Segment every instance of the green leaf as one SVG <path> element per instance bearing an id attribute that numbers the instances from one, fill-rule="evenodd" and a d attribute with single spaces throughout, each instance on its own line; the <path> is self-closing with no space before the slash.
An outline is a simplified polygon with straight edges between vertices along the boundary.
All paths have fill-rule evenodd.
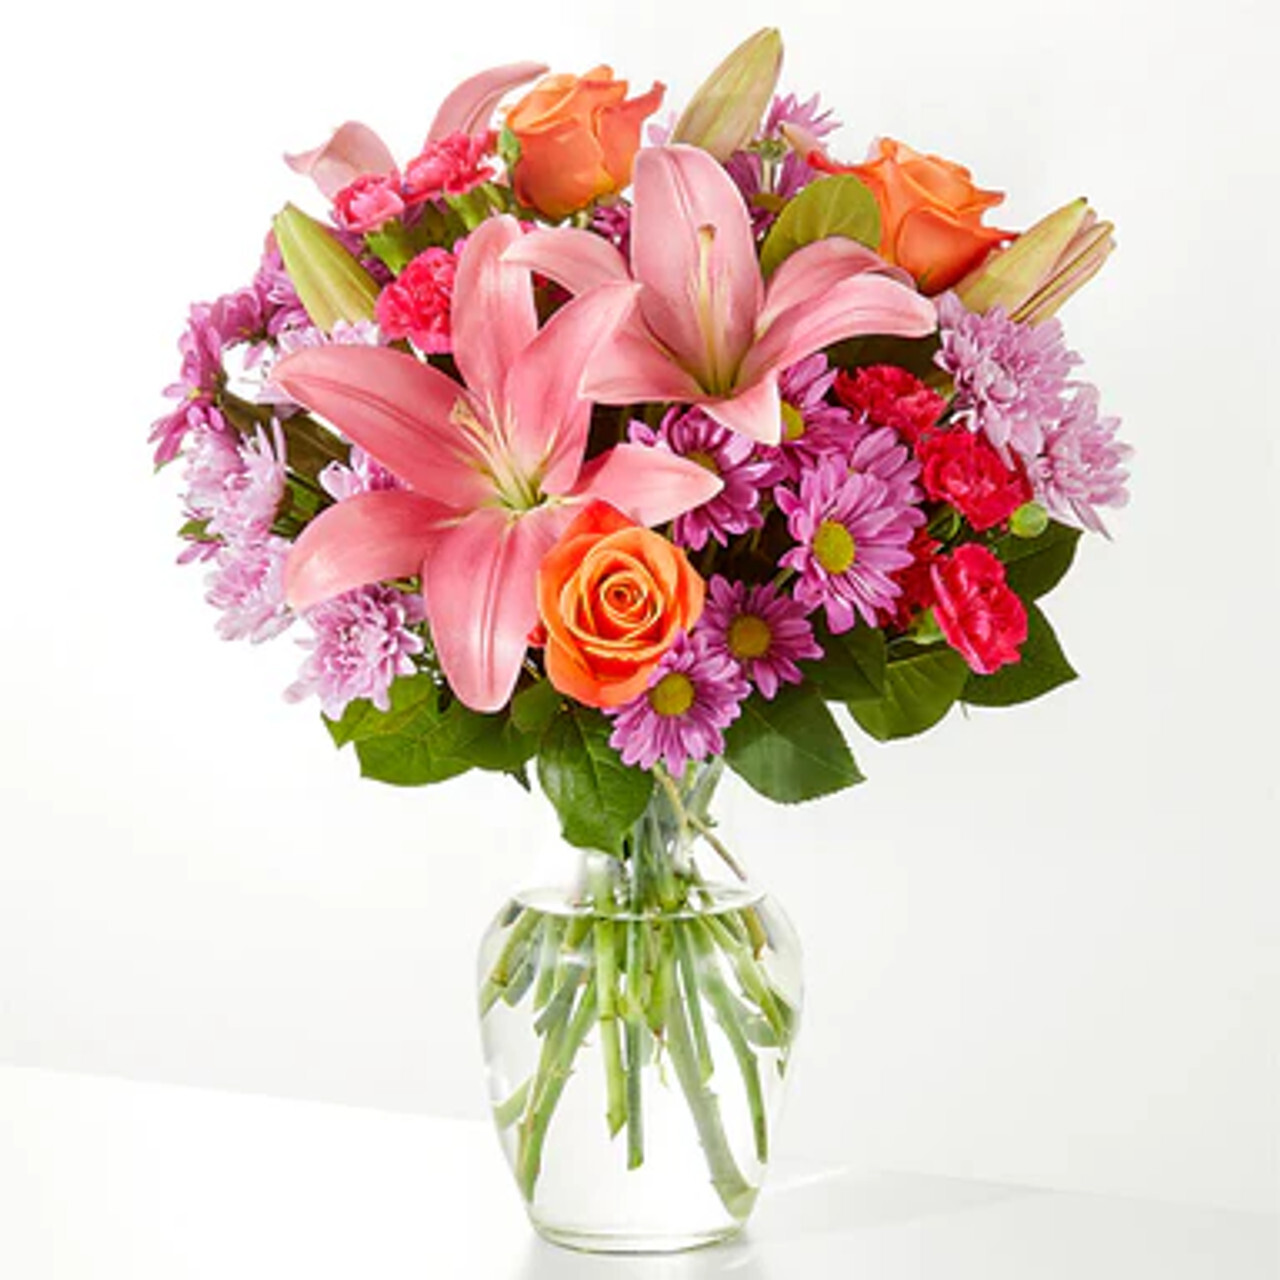
<path id="1" fill-rule="evenodd" d="M 962 700 L 973 705 L 996 707 L 1008 706 L 1032 700 L 1075 678 L 1077 674 L 1064 656 L 1055 634 L 1046 617 L 1035 604 L 1027 604 L 1028 635 L 1020 649 L 1020 660 L 1016 663 L 1005 665 L 989 676 L 971 674 L 961 694 Z"/>
<path id="2" fill-rule="evenodd" d="M 807 681 L 811 681 L 828 701 L 873 700 L 882 695 L 885 687 L 886 653 L 883 633 L 877 628 L 861 625 L 839 635 L 832 635 L 819 626 L 815 638 L 824 652 L 824 659 L 801 663 Z"/>
<path id="3" fill-rule="evenodd" d="M 922 380 L 932 383 L 945 376 L 935 363 L 935 357 L 940 348 L 940 341 L 936 333 L 919 338 L 907 338 L 885 335 L 866 335 L 843 340 L 829 349 L 828 355 L 832 365 L 848 370 L 880 364 L 898 365 Z"/>
<path id="4" fill-rule="evenodd" d="M 1025 601 L 1031 601 L 1047 593 L 1060 581 L 1072 564 L 1081 530 L 1052 521 L 1044 532 L 1033 538 L 1018 537 L 1011 534 L 1000 537 L 992 544 L 992 550 L 1005 565 L 1008 585 Z"/>
<path id="5" fill-rule="evenodd" d="M 422 706 L 427 703 L 434 709 L 439 702 L 440 688 L 428 673 L 420 673 L 411 677 L 401 677 L 392 683 L 389 694 L 390 710 L 381 713 L 367 700 L 361 699 L 350 702 L 341 718 L 336 721 L 323 717 L 335 744 L 339 747 L 383 734 L 393 734 L 399 731 L 400 727 L 415 717 Z"/>
<path id="6" fill-rule="evenodd" d="M 564 701 L 563 697 L 548 680 L 540 680 L 515 694 L 511 704 L 511 717 L 517 728 L 526 733 L 541 734 L 549 727 Z"/>
<path id="7" fill-rule="evenodd" d="M 453 703 L 447 714 L 458 735 L 457 758 L 469 765 L 492 771 L 515 773 L 537 752 L 538 735 L 524 731 L 514 723 L 513 717 L 505 711 L 494 714 L 482 714 L 470 710 L 460 703 Z"/>
<path id="8" fill-rule="evenodd" d="M 559 814 L 563 836 L 571 845 L 621 855 L 624 839 L 646 807 L 654 785 L 651 773 L 624 765 L 616 750 L 608 744 L 612 726 L 600 713 L 573 705 L 566 707 L 550 724 L 539 745 L 538 774 L 540 784 Z"/>
<path id="9" fill-rule="evenodd" d="M 830 236 L 840 235 L 857 241 L 873 249 L 878 248 L 881 231 L 879 210 L 875 198 L 867 187 L 852 174 L 841 174 L 820 178 L 812 182 L 788 202 L 768 233 L 761 250 L 761 268 L 766 275 L 770 274 L 791 254 L 803 246 Z"/>
<path id="10" fill-rule="evenodd" d="M 809 682 L 784 687 L 771 702 L 755 694 L 743 704 L 741 715 L 725 732 L 725 759 L 730 768 L 763 796 L 782 803 L 793 803 L 836 792 L 863 780 L 840 729 L 816 689 Z"/>
<path id="11" fill-rule="evenodd" d="M 961 656 L 948 648 L 938 648 L 891 661 L 886 667 L 885 694 L 877 700 L 857 700 L 849 702 L 849 710 L 859 725 L 873 737 L 881 741 L 912 736 L 922 732 L 940 721 L 959 696 L 969 675 L 969 669 Z"/>

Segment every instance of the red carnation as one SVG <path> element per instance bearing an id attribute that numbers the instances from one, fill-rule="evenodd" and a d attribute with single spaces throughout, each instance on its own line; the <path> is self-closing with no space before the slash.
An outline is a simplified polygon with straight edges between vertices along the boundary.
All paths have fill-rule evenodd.
<path id="1" fill-rule="evenodd" d="M 457 262 L 455 255 L 442 248 L 428 248 L 409 262 L 399 276 L 383 289 L 375 303 L 375 314 L 383 336 L 389 339 L 408 338 L 423 353 L 438 353 L 451 351 L 451 323 L 450 312 Z"/>
<path id="2" fill-rule="evenodd" d="M 919 435 L 935 425 L 946 407 L 946 401 L 911 373 L 895 365 L 883 364 L 858 368 L 851 373 L 841 370 L 833 387 L 837 396 L 846 407 L 864 414 L 873 424 L 893 427 L 913 444 Z"/>
<path id="3" fill-rule="evenodd" d="M 1019 661 L 1018 649 L 1027 637 L 1028 623 L 1024 604 L 1006 583 L 1004 566 L 990 550 L 974 542 L 958 547 L 949 558 L 936 560 L 931 570 L 935 592 L 934 615 L 948 643 L 962 655 L 972 670 L 980 674 L 990 674 L 1004 664 Z"/>
<path id="4" fill-rule="evenodd" d="M 1018 508 L 1031 500 L 1033 491 L 1024 471 L 1006 466 L 985 436 L 961 428 L 947 431 L 926 433 L 916 442 L 916 453 L 922 464 L 922 484 L 931 498 L 949 503 L 959 511 L 975 530 L 984 531 L 1004 521 Z"/>
<path id="5" fill-rule="evenodd" d="M 914 556 L 912 563 L 890 575 L 901 588 L 901 594 L 894 600 L 892 611 L 883 611 L 879 620 L 882 625 L 891 625 L 904 632 L 909 629 L 919 614 L 934 605 L 935 593 L 932 577 L 932 568 L 941 544 L 930 536 L 924 527 L 916 530 L 907 548 Z"/>

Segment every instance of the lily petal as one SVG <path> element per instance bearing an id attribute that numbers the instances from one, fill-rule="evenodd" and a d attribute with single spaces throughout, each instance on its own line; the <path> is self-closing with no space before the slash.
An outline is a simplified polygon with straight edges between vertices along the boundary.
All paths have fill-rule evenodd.
<path id="1" fill-rule="evenodd" d="M 878 272 L 914 289 L 914 281 L 908 273 L 887 263 L 872 250 L 852 239 L 842 236 L 832 236 L 804 246 L 785 259 L 771 277 L 766 290 L 764 304 L 757 323 L 758 332 L 763 333 L 781 313 L 795 305 L 808 305 L 812 299 L 821 297 L 828 289 L 844 280 L 865 272 Z"/>
<path id="2" fill-rule="evenodd" d="M 482 460 L 470 437 L 450 418 L 458 402 L 469 403 L 465 390 L 444 374 L 410 355 L 386 348 L 332 345 L 299 351 L 278 362 L 271 376 L 290 398 L 322 415 L 413 489 L 456 511 L 470 508 L 491 495 L 492 488 L 478 469 Z"/>
<path id="3" fill-rule="evenodd" d="M 515 515 L 497 507 L 482 507 L 442 535 L 422 565 L 424 593 L 435 650 L 451 689 L 465 705 L 479 712 L 495 712 L 507 703 L 517 680 L 531 631 L 537 622 L 536 584 L 538 565 L 572 518 L 572 511 L 558 504 Z"/>
<path id="4" fill-rule="evenodd" d="M 723 168 L 706 152 L 686 145 L 642 149 L 635 161 L 635 203 L 631 227 L 631 261 L 634 276 L 646 286 L 639 302 L 646 321 L 657 336 L 711 393 L 722 392 L 731 387 L 737 368 L 750 344 L 763 297 L 763 289 L 748 212 L 739 191 Z"/>
<path id="5" fill-rule="evenodd" d="M 306 152 L 285 155 L 284 160 L 294 171 L 313 179 L 323 195 L 331 199 L 353 180 L 365 174 L 387 174 L 396 169 L 394 157 L 377 133 L 362 123 L 349 121 L 338 128 L 327 142 Z"/>
<path id="6" fill-rule="evenodd" d="M 597 285 L 631 279 L 625 258 L 616 247 L 600 236 L 576 228 L 545 228 L 526 234 L 504 253 L 503 261 L 542 274 L 574 294 L 580 294 Z"/>
<path id="7" fill-rule="evenodd" d="M 631 319 L 622 326 L 612 340 L 598 351 L 583 379 L 582 392 L 587 398 L 604 404 L 623 405 L 637 401 L 664 400 L 693 403 L 706 397 L 696 378 L 677 363 L 649 332 L 636 312 Z"/>
<path id="8" fill-rule="evenodd" d="M 781 404 L 776 371 L 769 371 L 754 384 L 730 398 L 702 402 L 700 408 L 712 419 L 730 430 L 767 445 L 776 445 L 780 442 L 782 429 Z"/>
<path id="9" fill-rule="evenodd" d="M 563 306 L 512 363 L 506 377 L 505 402 L 511 411 L 509 448 L 529 473 L 542 473 L 542 491 L 553 495 L 565 492 L 577 478 L 587 444 L 592 403 L 580 393 L 584 370 L 590 367 L 595 352 L 611 338 L 634 308 L 638 286 L 628 282 L 601 285 Z"/>
<path id="10" fill-rule="evenodd" d="M 383 490 L 360 494 L 327 509 L 310 522 L 289 551 L 285 569 L 285 596 L 292 609 L 303 610 L 360 585 L 417 574 L 425 556 L 442 531 L 456 515 L 436 502 L 412 491 Z"/>
<path id="11" fill-rule="evenodd" d="M 451 306 L 453 355 L 464 380 L 481 401 L 499 399 L 508 373 L 520 352 L 532 342 L 539 327 L 528 268 L 503 262 L 503 254 L 522 237 L 521 225 L 508 214 L 487 219 L 470 235 L 458 263 Z"/>
<path id="12" fill-rule="evenodd" d="M 427 136 L 427 142 L 435 142 L 456 133 L 475 134 L 486 128 L 501 98 L 510 91 L 546 73 L 549 67 L 533 62 L 521 62 L 496 67 L 479 73 L 462 82 L 446 97 L 437 112 Z"/>
<path id="13" fill-rule="evenodd" d="M 826 345 L 854 336 L 873 334 L 916 338 L 932 333 L 937 326 L 934 304 L 908 287 L 883 275 L 864 273 L 829 287 L 823 294 L 792 306 L 778 316 L 748 354 L 740 375 L 740 383 L 750 385 L 769 371 L 778 371 Z"/>
<path id="14" fill-rule="evenodd" d="M 723 489 L 723 480 L 702 466 L 662 449 L 624 443 L 616 446 L 583 469 L 571 496 L 603 500 L 637 522 L 649 526 L 664 523 L 712 499 Z"/>

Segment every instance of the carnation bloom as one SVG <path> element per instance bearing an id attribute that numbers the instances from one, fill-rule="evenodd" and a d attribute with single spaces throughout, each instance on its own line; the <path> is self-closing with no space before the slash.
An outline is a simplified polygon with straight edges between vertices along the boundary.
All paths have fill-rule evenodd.
<path id="1" fill-rule="evenodd" d="M 324 714 L 331 719 L 339 718 L 353 699 L 368 699 L 380 712 L 389 710 L 389 689 L 396 677 L 412 675 L 416 671 L 415 657 L 424 651 L 424 640 L 416 629 L 426 616 L 421 598 L 378 583 L 347 592 L 308 610 L 304 616 L 314 635 L 298 642 L 311 650 L 297 681 L 286 690 L 286 697 L 293 702 L 315 693 L 320 699 Z"/>
<path id="2" fill-rule="evenodd" d="M 445 248 L 432 247 L 415 256 L 404 268 L 398 277 L 383 288 L 376 301 L 375 312 L 379 327 L 387 340 L 407 338 L 423 353 L 443 353 L 451 350 L 450 310 L 457 265 L 456 255 Z"/>
<path id="3" fill-rule="evenodd" d="M 968 311 L 953 294 L 947 294 L 938 301 L 941 347 L 935 360 L 955 382 L 954 418 L 974 431 L 982 431 L 1003 459 L 1010 460 L 1010 449 L 1028 459 L 1040 453 L 1046 427 L 1060 417 L 1068 372 L 1080 359 L 1065 347 L 1060 323 L 1054 318 L 1036 326 L 1013 323 L 998 306 L 981 316 Z"/>
<path id="4" fill-rule="evenodd" d="M 922 432 L 934 426 L 946 408 L 946 401 L 913 374 L 896 365 L 881 364 L 858 368 L 850 372 L 841 370 L 836 378 L 834 387 L 837 398 L 850 409 L 862 413 L 871 423 L 892 428 L 913 444 Z"/>
<path id="5" fill-rule="evenodd" d="M 335 224 L 347 232 L 367 233 L 376 229 L 405 213 L 405 204 L 400 191 L 401 186 L 399 174 L 393 171 L 385 174 L 363 174 L 341 189 L 334 197 L 332 212 Z"/>
<path id="6" fill-rule="evenodd" d="M 651 770 L 660 759 L 672 777 L 681 777 L 688 762 L 724 753 L 723 729 L 735 720 L 750 689 L 732 656 L 712 650 L 706 638 L 695 632 L 692 637 L 681 635 L 656 667 L 647 690 L 611 714 L 615 723 L 609 744 L 619 751 L 625 764 Z"/>
<path id="7" fill-rule="evenodd" d="M 1098 416 L 1098 392 L 1090 385 L 1081 385 L 1059 419 L 1046 429 L 1043 451 L 1030 465 L 1036 499 L 1055 516 L 1095 532 L 1107 533 L 1097 506 L 1121 507 L 1127 503 L 1127 471 L 1123 464 L 1132 452 L 1131 447 L 1115 439 L 1119 418 Z"/>
<path id="8" fill-rule="evenodd" d="M 672 522 L 671 537 L 677 544 L 696 551 L 702 549 L 710 537 L 724 547 L 729 536 L 762 526 L 764 522 L 760 507 L 761 486 L 769 465 L 755 457 L 752 442 L 715 422 L 698 408 L 682 411 L 673 408 L 665 414 L 657 432 L 638 422 L 631 423 L 628 437 L 633 443 L 663 449 L 697 463 L 722 480 L 724 486 L 707 502 L 679 516 Z"/>
<path id="9" fill-rule="evenodd" d="M 406 204 L 412 206 L 427 200 L 435 200 L 447 195 L 462 195 L 495 176 L 490 159 L 497 136 L 490 130 L 475 134 L 455 133 L 433 141 L 429 140 L 420 154 L 405 165 L 402 192 Z"/>
<path id="10" fill-rule="evenodd" d="M 974 542 L 961 545 L 948 557 L 933 561 L 931 572 L 935 594 L 934 615 L 948 643 L 962 655 L 974 673 L 990 674 L 1001 666 L 1019 660 L 1019 648 L 1027 637 L 1028 621 L 1024 604 L 1007 585 L 1004 566 L 990 550 Z"/>
<path id="11" fill-rule="evenodd" d="M 1016 509 L 1032 499 L 1032 490 L 1021 464 L 1006 465 L 986 437 L 963 429 L 926 433 L 916 446 L 923 467 L 922 476 L 925 489 L 931 498 L 951 504 L 976 531 L 984 531 L 1006 521 Z"/>
<path id="12" fill-rule="evenodd" d="M 771 584 L 749 585 L 716 575 L 708 582 L 708 594 L 703 614 L 695 635 L 705 638 L 709 652 L 728 654 L 766 699 L 773 699 L 782 683 L 800 683 L 803 678 L 798 661 L 820 659 L 824 653 L 816 642 L 804 608 Z"/>
<path id="13" fill-rule="evenodd" d="M 800 573 L 794 592 L 795 599 L 808 609 L 824 608 L 828 627 L 836 634 L 852 629 L 859 613 L 868 625 L 876 626 L 878 611 L 889 608 L 902 589 L 891 575 L 914 559 L 907 547 L 920 517 L 916 508 L 895 501 L 888 485 L 873 475 L 851 472 L 838 459 L 828 458 L 802 478 L 798 495 L 781 486 L 774 495 L 787 518 L 790 535 L 800 544 L 782 557 L 779 563 Z"/>
<path id="14" fill-rule="evenodd" d="M 223 612 L 216 629 L 223 639 L 246 639 L 256 644 L 274 637 L 291 625 L 295 616 L 287 607 L 284 596 L 284 562 L 290 546 L 287 540 L 273 535 L 224 544 L 217 552 L 214 569 L 207 579 L 206 601 Z"/>

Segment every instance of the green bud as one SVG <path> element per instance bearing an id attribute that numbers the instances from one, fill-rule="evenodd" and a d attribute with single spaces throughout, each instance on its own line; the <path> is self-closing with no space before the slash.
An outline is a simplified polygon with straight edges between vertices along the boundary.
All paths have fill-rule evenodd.
<path id="1" fill-rule="evenodd" d="M 1044 507 L 1033 501 L 1024 504 L 1015 510 L 1010 517 L 1010 531 L 1015 537 L 1027 539 L 1038 537 L 1048 528 L 1049 522 L 1048 514 Z"/>
<path id="2" fill-rule="evenodd" d="M 765 27 L 737 47 L 711 74 L 693 95 L 674 127 L 670 141 L 700 147 L 722 162 L 752 139 L 774 93 L 782 65 L 783 47 L 779 30 Z"/>
<path id="3" fill-rule="evenodd" d="M 274 233 L 288 274 L 309 317 L 322 330 L 329 333 L 339 320 L 353 323 L 372 319 L 379 287 L 371 276 L 329 230 L 290 203 L 274 219 Z"/>

